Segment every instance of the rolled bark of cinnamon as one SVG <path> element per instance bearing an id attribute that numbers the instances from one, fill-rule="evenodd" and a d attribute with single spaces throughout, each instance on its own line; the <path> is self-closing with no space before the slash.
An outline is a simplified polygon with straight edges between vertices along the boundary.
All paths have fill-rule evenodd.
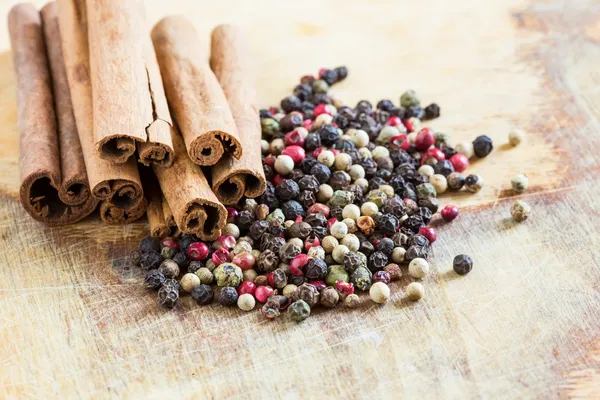
<path id="1" fill-rule="evenodd" d="M 21 178 L 20 199 L 25 210 L 35 219 L 53 225 L 62 225 L 79 221 L 94 211 L 98 202 L 91 194 L 72 112 L 68 90 L 64 76 L 64 67 L 61 61 L 56 22 L 48 13 L 48 6 L 43 11 L 44 23 L 39 12 L 31 4 L 21 4 L 12 8 L 8 17 L 9 34 L 13 51 L 13 61 L 16 73 L 18 93 L 18 119 L 20 135 L 19 165 Z M 52 88 L 54 84 L 54 99 Z"/>
<path id="2" fill-rule="evenodd" d="M 250 54 L 241 30 L 237 27 L 226 25 L 220 25 L 213 30 L 211 37 L 211 49 L 210 64 L 225 94 L 236 124 L 244 153 L 240 159 L 222 159 L 212 169 L 212 188 L 217 197 L 225 204 L 236 204 L 243 195 L 252 198 L 262 195 L 267 187 L 261 157 L 261 129 L 257 104 L 256 93 L 249 65 L 250 61 Z"/>
<path id="3" fill-rule="evenodd" d="M 142 0 L 87 0 L 88 34 L 91 78 L 93 89 L 93 125 L 94 143 L 101 157 L 116 163 L 125 163 L 136 150 L 136 141 L 141 163 L 148 164 L 171 165 L 173 150 L 171 141 L 170 128 L 172 124 L 157 63 L 149 37 L 147 36 L 144 17 L 144 5 Z"/>
<path id="4" fill-rule="evenodd" d="M 166 222 L 163 210 L 163 196 L 156 178 L 151 170 L 147 170 L 142 172 L 143 179 L 144 193 L 148 203 L 147 211 L 147 215 L 150 227 L 151 236 L 159 238 L 169 237 L 170 229 Z"/>
<path id="5" fill-rule="evenodd" d="M 58 13 L 63 54 L 77 129 L 90 184 L 94 197 L 102 201 L 100 217 L 107 223 L 125 223 L 141 217 L 140 210 L 145 210 L 142 187 L 137 165 L 133 157 L 122 164 L 116 164 L 108 160 L 101 158 L 95 148 L 93 133 L 93 122 L 92 89 L 89 71 L 89 59 L 87 37 L 87 24 L 85 0 L 58 0 Z"/>
<path id="6" fill-rule="evenodd" d="M 162 197 L 162 201 L 163 213 L 165 220 L 166 225 L 169 227 L 170 233 L 169 235 L 173 237 L 177 237 L 181 236 L 181 232 L 178 227 L 170 207 L 163 193 Z"/>
<path id="7" fill-rule="evenodd" d="M 217 80 L 206 61 L 207 55 L 199 49 L 197 32 L 189 21 L 183 17 L 171 16 L 163 19 L 154 26 L 151 34 L 168 101 L 179 130 L 184 139 L 189 157 L 196 164 L 203 166 L 213 166 L 223 157 L 239 159 L 244 151 L 226 98 Z"/>
<path id="8" fill-rule="evenodd" d="M 184 140 L 173 127 L 172 136 L 175 153 L 175 158 L 171 167 L 152 166 L 158 179 L 162 191 L 172 211 L 176 222 L 181 232 L 194 234 L 203 240 L 213 240 L 220 236 L 221 230 L 226 225 L 227 212 L 224 206 L 218 201 L 199 166 L 193 163 L 187 155 Z"/>

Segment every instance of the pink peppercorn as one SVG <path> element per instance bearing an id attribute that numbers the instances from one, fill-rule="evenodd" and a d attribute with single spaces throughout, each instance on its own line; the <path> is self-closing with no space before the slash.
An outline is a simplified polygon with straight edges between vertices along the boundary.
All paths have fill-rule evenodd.
<path id="1" fill-rule="evenodd" d="M 229 250 L 233 248 L 236 244 L 236 239 L 231 235 L 222 235 L 214 242 L 213 243 L 213 247 L 218 249 L 219 248 L 225 248 Z"/>
<path id="2" fill-rule="evenodd" d="M 270 154 L 267 156 L 266 156 L 263 162 L 264 164 L 268 165 L 273 168 L 274 166 L 275 161 L 276 157 L 274 155 Z"/>
<path id="3" fill-rule="evenodd" d="M 230 261 L 230 255 L 229 250 L 223 247 L 222 247 L 218 249 L 212 254 L 212 260 L 216 266 L 220 266 L 219 265 Z"/>
<path id="4" fill-rule="evenodd" d="M 327 71 L 327 68 L 320 68 L 318 72 L 318 76 L 320 80 L 321 79 L 326 71 Z"/>
<path id="5" fill-rule="evenodd" d="M 420 151 L 425 151 L 435 143 L 435 140 L 433 130 L 429 128 L 424 128 L 417 133 L 414 144 L 416 149 Z"/>
<path id="6" fill-rule="evenodd" d="M 272 182 L 275 187 L 276 187 L 280 184 L 286 179 L 283 175 L 279 174 L 275 174 L 272 179 Z"/>
<path id="7" fill-rule="evenodd" d="M 312 157 L 315 158 L 317 158 L 320 153 L 326 149 L 322 147 L 320 147 L 316 149 L 312 152 Z"/>
<path id="8" fill-rule="evenodd" d="M 316 237 L 310 237 L 306 239 L 304 243 L 304 247 L 305 251 L 307 251 L 311 249 L 309 248 L 320 246 L 320 240 L 318 236 L 314 236 Z"/>
<path id="9" fill-rule="evenodd" d="M 451 157 L 449 161 L 450 161 L 453 166 L 455 171 L 458 172 L 462 172 L 466 170 L 469 166 L 470 164 L 469 160 L 464 154 L 458 153 Z"/>
<path id="10" fill-rule="evenodd" d="M 336 281 L 336 289 L 342 294 L 346 296 L 347 296 L 354 293 L 354 286 L 352 282 L 348 283 L 341 280 Z"/>
<path id="11" fill-rule="evenodd" d="M 324 204 L 320 203 L 315 203 L 307 209 L 307 215 L 319 213 L 321 213 L 327 218 L 329 217 L 330 213 L 330 208 Z"/>
<path id="12" fill-rule="evenodd" d="M 239 297 L 243 294 L 250 294 L 254 296 L 256 289 L 256 284 L 252 281 L 248 280 L 241 282 L 237 289 Z"/>
<path id="13" fill-rule="evenodd" d="M 431 245 L 437 238 L 437 233 L 435 229 L 430 227 L 423 227 L 419 228 L 419 234 L 420 234 L 427 238 Z"/>
<path id="14" fill-rule="evenodd" d="M 167 247 L 175 249 L 179 248 L 178 247 L 177 242 L 173 239 L 169 237 L 162 239 L 161 244 L 162 247 Z"/>
<path id="15" fill-rule="evenodd" d="M 342 152 L 338 149 L 330 149 L 330 150 L 334 155 L 335 156 L 341 153 Z"/>
<path id="16" fill-rule="evenodd" d="M 301 133 L 297 130 L 294 130 L 289 132 L 285 135 L 284 139 L 286 146 L 293 146 L 291 145 L 303 146 L 304 144 L 304 138 Z"/>
<path id="17" fill-rule="evenodd" d="M 453 220 L 458 216 L 459 212 L 459 210 L 457 206 L 453 205 L 446 205 L 441 211 L 441 215 L 444 221 L 445 221 L 449 222 Z"/>
<path id="18" fill-rule="evenodd" d="M 385 271 L 378 271 L 373 274 L 372 279 L 373 283 L 378 282 L 382 282 L 386 284 L 387 284 L 391 281 L 391 277 L 389 272 Z"/>
<path id="19" fill-rule="evenodd" d="M 262 302 L 260 303 L 265 303 L 270 296 L 274 294 L 274 291 L 272 287 L 268 286 L 257 286 L 255 290 L 254 295 L 257 301 Z"/>
<path id="20" fill-rule="evenodd" d="M 267 280 L 268 284 L 272 287 L 274 286 L 274 272 L 271 272 L 267 274 Z"/>
<path id="21" fill-rule="evenodd" d="M 407 151 L 410 147 L 410 143 L 406 134 L 400 134 L 402 135 L 397 135 L 390 138 L 390 143 L 392 147 L 401 149 Z"/>
<path id="22" fill-rule="evenodd" d="M 315 118 L 322 114 L 326 114 L 331 115 L 333 114 L 331 107 L 327 104 L 320 104 L 316 106 L 313 111 L 314 115 Z"/>
<path id="23" fill-rule="evenodd" d="M 311 259 L 308 255 L 304 254 L 299 254 L 292 259 L 289 264 L 290 272 L 293 275 L 298 276 L 302 276 L 303 274 L 302 270 L 307 264 L 310 260 Z"/>
<path id="24" fill-rule="evenodd" d="M 404 120 L 403 123 L 409 133 L 412 133 L 414 130 L 412 123 L 408 120 Z"/>
<path id="25" fill-rule="evenodd" d="M 332 225 L 338 222 L 340 222 L 335 218 L 332 218 L 328 219 L 327 224 L 327 228 L 329 232 L 330 230 Z"/>
<path id="26" fill-rule="evenodd" d="M 424 154 L 423 158 L 432 157 L 438 160 L 438 161 L 442 161 L 446 158 L 444 153 L 441 149 L 434 147 L 433 148 L 429 148 Z"/>
<path id="27" fill-rule="evenodd" d="M 397 116 L 390 116 L 387 121 L 387 125 L 396 127 L 402 125 L 402 123 L 401 119 Z"/>
<path id="28" fill-rule="evenodd" d="M 233 258 L 232 263 L 240 267 L 240 269 L 244 270 L 248 270 L 253 268 L 256 262 L 255 258 L 251 253 L 247 252 L 243 252 L 239 254 L 238 254 Z"/>
<path id="29" fill-rule="evenodd" d="M 309 119 L 305 119 L 302 124 L 303 127 L 309 131 L 311 130 L 313 123 L 313 121 Z"/>
<path id="30" fill-rule="evenodd" d="M 196 242 L 189 245 L 187 250 L 187 254 L 190 259 L 194 261 L 200 261 L 204 260 L 208 257 L 209 253 L 209 246 L 202 242 Z"/>
<path id="31" fill-rule="evenodd" d="M 232 207 L 227 207 L 228 216 L 227 217 L 227 222 L 230 223 L 235 223 L 239 215 L 239 211 L 236 209 Z"/>
<path id="32" fill-rule="evenodd" d="M 404 198 L 403 201 L 405 208 L 412 210 L 417 210 L 418 208 L 418 207 L 417 203 L 413 200 L 409 198 Z"/>
<path id="33" fill-rule="evenodd" d="M 306 154 L 304 149 L 302 147 L 295 145 L 290 145 L 292 146 L 288 146 L 283 150 L 282 154 L 291 157 L 295 164 L 296 165 L 300 164 L 300 162 L 306 158 Z"/>
<path id="34" fill-rule="evenodd" d="M 269 107 L 269 112 L 273 115 L 274 115 L 280 112 L 280 109 L 277 107 L 271 106 L 273 107 Z"/>
<path id="35" fill-rule="evenodd" d="M 314 286 L 319 292 L 323 290 L 323 289 L 327 287 L 327 284 L 323 281 L 312 281 L 314 282 L 310 282 L 309 284 Z"/>

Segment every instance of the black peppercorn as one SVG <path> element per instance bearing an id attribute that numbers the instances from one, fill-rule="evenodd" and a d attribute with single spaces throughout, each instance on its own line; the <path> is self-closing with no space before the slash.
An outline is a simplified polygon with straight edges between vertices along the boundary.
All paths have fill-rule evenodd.
<path id="1" fill-rule="evenodd" d="M 454 168 L 452 164 L 449 160 L 442 160 L 444 161 L 440 161 L 434 166 L 434 170 L 436 174 L 440 174 L 444 176 L 444 177 L 448 177 L 451 173 L 455 172 Z"/>
<path id="2" fill-rule="evenodd" d="M 416 202 L 417 200 L 417 195 L 413 188 L 407 185 L 402 191 L 401 193 L 401 197 L 404 199 L 408 199 L 412 200 Z"/>
<path id="3" fill-rule="evenodd" d="M 278 236 L 282 235 L 285 231 L 285 228 L 282 221 L 279 219 L 274 219 L 269 221 L 268 231 L 271 235 Z"/>
<path id="4" fill-rule="evenodd" d="M 325 261 L 317 258 L 312 258 L 305 267 L 304 272 L 304 277 L 310 281 L 323 280 L 327 271 L 327 265 Z"/>
<path id="5" fill-rule="evenodd" d="M 260 119 L 267 118 L 273 117 L 272 116 L 271 112 L 267 109 L 260 109 L 259 111 L 259 115 Z"/>
<path id="6" fill-rule="evenodd" d="M 347 67 L 343 66 L 339 66 L 341 67 L 337 67 L 334 69 L 337 74 L 337 78 L 338 78 L 337 82 L 340 82 L 347 78 L 348 72 L 348 71 Z"/>
<path id="7" fill-rule="evenodd" d="M 433 104 L 428 105 L 425 109 L 424 119 L 427 120 L 438 118 L 440 115 L 440 107 L 435 103 L 431 103 Z"/>
<path id="8" fill-rule="evenodd" d="M 416 215 L 420 216 L 423 221 L 424 224 L 428 224 L 430 221 L 432 217 L 432 212 L 429 208 L 423 207 L 419 207 L 417 211 Z"/>
<path id="9" fill-rule="evenodd" d="M 274 173 L 273 168 L 268 165 L 263 163 L 263 171 L 268 184 L 274 177 Z"/>
<path id="10" fill-rule="evenodd" d="M 136 249 L 136 250 L 131 251 L 128 256 L 128 261 L 134 266 L 140 266 L 142 252 L 140 250 Z"/>
<path id="11" fill-rule="evenodd" d="M 365 177 L 366 179 L 370 179 L 374 177 L 377 171 L 377 165 L 375 161 L 373 159 L 369 158 L 363 158 L 365 159 L 361 160 L 360 164 L 363 168 L 365 172 Z"/>
<path id="12" fill-rule="evenodd" d="M 423 235 L 419 234 L 415 234 L 415 235 L 410 236 L 407 241 L 408 245 L 411 246 L 417 246 L 421 247 L 425 246 L 429 246 L 430 243 L 428 239 Z"/>
<path id="13" fill-rule="evenodd" d="M 404 178 L 403 178 L 399 175 L 395 175 L 393 176 L 392 176 L 388 184 L 393 188 L 395 193 L 401 193 L 405 187 L 405 183 Z"/>
<path id="14" fill-rule="evenodd" d="M 429 209 L 432 214 L 437 212 L 440 205 L 440 200 L 436 199 L 438 198 L 431 198 L 425 199 L 421 199 L 417 202 L 420 208 L 425 208 Z"/>
<path id="15" fill-rule="evenodd" d="M 289 200 L 293 199 L 297 197 L 300 191 L 298 183 L 291 179 L 286 179 L 277 186 L 275 192 L 278 197 L 282 200 Z"/>
<path id="16" fill-rule="evenodd" d="M 317 105 L 322 104 L 331 104 L 331 100 L 327 94 L 328 93 L 314 93 L 310 100 L 313 104 Z"/>
<path id="17" fill-rule="evenodd" d="M 261 239 L 262 235 L 267 232 L 270 223 L 264 220 L 258 220 L 254 222 L 253 223 L 249 230 L 249 234 L 253 239 L 257 240 Z"/>
<path id="18" fill-rule="evenodd" d="M 406 234 L 399 232 L 392 237 L 393 242 L 396 247 L 401 247 L 405 248 L 408 247 L 408 242 L 409 238 Z"/>
<path id="19" fill-rule="evenodd" d="M 389 198 L 385 201 L 383 206 L 381 210 L 383 214 L 391 214 L 397 217 L 397 218 L 401 218 L 405 213 L 405 206 L 403 200 L 399 196 L 395 195 L 393 197 Z M 397 226 L 396 229 L 397 231 Z"/>
<path id="20" fill-rule="evenodd" d="M 405 181 L 413 179 L 414 177 L 417 173 L 415 168 L 413 164 L 407 163 L 403 163 L 396 168 L 394 172 L 399 175 L 403 177 Z"/>
<path id="21" fill-rule="evenodd" d="M 280 128 L 283 133 L 286 133 L 291 131 L 298 127 L 302 126 L 304 118 L 303 113 L 296 111 L 290 113 L 285 116 L 279 121 L 280 125 Z"/>
<path id="22" fill-rule="evenodd" d="M 158 299 L 160 304 L 165 307 L 169 308 L 173 308 L 176 304 L 179 298 L 179 290 L 175 286 L 169 285 L 163 285 L 160 289 L 158 293 Z"/>
<path id="23" fill-rule="evenodd" d="M 318 131 L 322 144 L 326 146 L 331 146 L 339 139 L 339 135 L 338 128 L 332 125 L 323 125 Z"/>
<path id="24" fill-rule="evenodd" d="M 294 222 L 288 230 L 288 233 L 290 237 L 300 238 L 302 240 L 306 239 L 312 231 L 312 226 L 306 222 L 302 221 L 302 222 Z"/>
<path id="25" fill-rule="evenodd" d="M 304 119 L 314 119 L 314 104 L 308 101 L 305 101 L 302 103 L 301 110 Z"/>
<path id="26" fill-rule="evenodd" d="M 350 184 L 350 175 L 342 171 L 335 171 L 330 177 L 328 181 L 328 184 L 335 190 L 340 190 Z"/>
<path id="27" fill-rule="evenodd" d="M 288 220 L 295 220 L 299 216 L 304 217 L 306 214 L 304 209 L 301 204 L 297 201 L 293 200 L 290 200 L 285 202 L 282 206 L 282 210 L 287 221 Z"/>
<path id="28" fill-rule="evenodd" d="M 301 83 L 294 88 L 293 94 L 303 102 L 311 97 L 313 92 L 312 87 L 308 84 L 303 84 Z"/>
<path id="29" fill-rule="evenodd" d="M 325 226 L 327 223 L 327 218 L 321 213 L 312 213 L 307 216 L 304 220 L 304 222 L 308 223 L 312 227 Z"/>
<path id="30" fill-rule="evenodd" d="M 161 288 L 164 283 L 166 279 L 162 273 L 155 269 L 149 271 L 146 275 L 144 280 L 144 284 L 147 289 L 153 290 L 157 290 Z"/>
<path id="31" fill-rule="evenodd" d="M 399 219 L 395 215 L 387 213 L 380 216 L 377 221 L 377 225 L 378 229 L 380 229 L 385 233 L 389 235 L 393 235 L 399 228 Z"/>
<path id="32" fill-rule="evenodd" d="M 305 282 L 305 280 L 304 276 L 300 276 L 290 275 L 288 279 L 288 283 L 291 284 L 298 286 L 299 286 Z"/>
<path id="33" fill-rule="evenodd" d="M 301 77 L 300 82 L 302 84 L 312 85 L 312 83 L 316 80 L 314 76 L 312 75 L 305 75 Z"/>
<path id="34" fill-rule="evenodd" d="M 156 251 L 151 250 L 149 251 L 143 252 L 140 258 L 140 265 L 142 269 L 146 270 L 153 269 L 157 269 L 160 265 L 163 260 L 160 254 Z"/>
<path id="35" fill-rule="evenodd" d="M 320 79 L 322 79 L 330 85 L 331 85 L 335 84 L 338 80 L 338 74 L 336 70 L 326 69 L 322 71 L 320 75 Z"/>
<path id="36" fill-rule="evenodd" d="M 473 262 L 471 258 L 467 255 L 462 254 L 456 256 L 453 261 L 453 268 L 456 273 L 460 275 L 464 275 L 470 272 L 473 266 Z"/>
<path id="37" fill-rule="evenodd" d="M 395 149 L 391 151 L 390 152 L 390 157 L 395 167 L 399 166 L 403 164 L 413 164 L 414 160 L 406 151 L 399 149 Z"/>
<path id="38" fill-rule="evenodd" d="M 260 255 L 257 260 L 255 268 L 257 272 L 261 273 L 265 273 L 270 272 L 276 269 L 276 268 L 279 263 L 279 258 L 275 252 L 269 249 L 265 249 Z M 278 253 L 281 248 L 279 246 Z"/>
<path id="39" fill-rule="evenodd" d="M 318 181 L 318 182 L 322 184 L 327 182 L 331 176 L 331 172 L 329 168 L 325 165 L 317 162 L 311 169 L 310 174 L 315 177 Z"/>
<path id="40" fill-rule="evenodd" d="M 300 111 L 302 102 L 298 97 L 294 96 L 288 96 L 281 100 L 281 107 L 284 113 L 290 113 L 293 111 Z"/>
<path id="41" fill-rule="evenodd" d="M 305 176 L 301 178 L 298 182 L 298 186 L 301 191 L 310 191 L 314 193 L 317 193 L 319 188 L 319 182 L 314 176 L 310 175 L 305 175 Z"/>
<path id="42" fill-rule="evenodd" d="M 351 274 L 361 265 L 361 257 L 355 252 L 347 252 L 344 256 L 343 260 L 343 264 L 345 271 Z"/>
<path id="43" fill-rule="evenodd" d="M 280 269 L 275 269 L 277 270 L 273 271 L 273 276 L 274 288 L 278 289 L 282 289 L 287 285 L 288 281 L 287 275 L 286 274 L 284 270 Z"/>
<path id="44" fill-rule="evenodd" d="M 236 224 L 242 232 L 248 230 L 255 220 L 255 217 L 254 212 L 247 210 L 242 210 L 239 214 L 237 219 Z"/>
<path id="45" fill-rule="evenodd" d="M 425 246 L 421 246 L 411 245 L 413 246 L 409 246 L 405 254 L 405 261 L 409 262 L 415 259 L 416 258 L 420 258 L 427 259 L 429 254 L 430 247 L 429 245 Z"/>
<path id="46" fill-rule="evenodd" d="M 360 100 L 357 104 L 355 108 L 356 112 L 359 113 L 363 113 L 370 114 L 372 111 L 372 105 L 369 101 L 365 100 Z"/>
<path id="47" fill-rule="evenodd" d="M 394 109 L 394 105 L 392 101 L 387 99 L 382 99 L 377 103 L 376 108 L 385 111 L 389 111 L 393 109 Z"/>
<path id="48" fill-rule="evenodd" d="M 205 284 L 201 284 L 196 286 L 192 289 L 191 296 L 198 304 L 203 305 L 207 305 L 211 303 L 213 299 L 213 291 L 211 286 Z"/>
<path id="49" fill-rule="evenodd" d="M 160 239 L 153 237 L 147 237 L 143 239 L 142 239 L 139 245 L 139 250 L 142 252 L 148 252 L 152 251 L 160 253 L 161 249 Z"/>
<path id="50" fill-rule="evenodd" d="M 383 252 L 379 251 L 376 251 L 370 255 L 368 259 L 368 266 L 369 270 L 373 271 L 381 270 L 386 266 L 388 262 L 388 258 Z"/>
<path id="51" fill-rule="evenodd" d="M 281 262 L 288 263 L 295 257 L 301 253 L 302 249 L 295 244 L 291 242 L 286 242 L 280 249 L 278 254 L 281 261 Z"/>
<path id="52" fill-rule="evenodd" d="M 417 215 L 411 215 L 404 221 L 402 227 L 406 230 L 412 234 L 414 234 L 418 232 L 420 227 L 424 226 L 425 225 L 421 216 Z"/>
<path id="53" fill-rule="evenodd" d="M 371 243 L 367 240 L 363 241 L 362 241 L 359 248 L 359 251 L 367 256 L 371 255 L 374 251 L 375 250 L 373 244 Z"/>
<path id="54" fill-rule="evenodd" d="M 226 286 L 226 287 L 221 288 L 218 299 L 219 304 L 229 307 L 237 304 L 238 294 L 235 288 Z"/>
<path id="55" fill-rule="evenodd" d="M 190 262 L 190 260 L 186 253 L 182 251 L 180 251 L 173 256 L 172 260 L 177 263 L 178 266 L 182 269 L 187 268 Z"/>
<path id="56" fill-rule="evenodd" d="M 204 267 L 203 263 L 200 261 L 191 261 L 188 266 L 187 269 L 189 273 L 196 273 L 199 269 Z"/>
<path id="57" fill-rule="evenodd" d="M 493 144 L 492 139 L 485 135 L 481 135 L 476 138 L 473 142 L 473 146 L 474 152 L 476 156 L 481 158 L 485 157 L 490 154 L 493 149 Z"/>
<path id="58" fill-rule="evenodd" d="M 298 197 L 298 201 L 306 208 L 308 208 L 314 204 L 316 203 L 316 197 L 314 192 L 305 190 L 306 191 L 302 191 Z"/>

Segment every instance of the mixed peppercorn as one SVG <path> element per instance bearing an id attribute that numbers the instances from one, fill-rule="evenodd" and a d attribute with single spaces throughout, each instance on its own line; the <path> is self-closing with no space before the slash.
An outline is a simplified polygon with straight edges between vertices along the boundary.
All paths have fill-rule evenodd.
<path id="1" fill-rule="evenodd" d="M 172 308 L 185 291 L 200 305 L 210 304 L 214 299 L 223 306 L 237 306 L 246 312 L 260 303 L 260 313 L 267 318 L 276 318 L 286 311 L 294 322 L 308 318 L 315 307 L 335 308 L 340 302 L 353 309 L 361 301 L 356 292 L 367 292 L 375 303 L 384 304 L 390 297 L 389 283 L 401 278 L 404 267 L 411 279 L 422 280 L 429 272 L 428 260 L 438 232 L 428 224 L 439 210 L 443 220 L 449 222 L 458 217 L 460 211 L 453 204 L 441 208 L 437 196 L 447 191 L 480 191 L 484 181 L 480 175 L 463 175 L 472 157 L 486 157 L 493 149 L 492 139 L 484 135 L 452 147 L 448 135 L 423 126 L 421 122 L 440 116 L 440 108 L 435 102 L 423 108 L 415 91 L 404 92 L 398 105 L 388 99 L 374 104 L 362 99 L 355 107 L 345 106 L 328 94 L 328 88 L 347 77 L 346 67 L 320 70 L 318 76 L 303 76 L 291 95 L 281 101 L 280 106 L 261 110 L 263 165 L 267 181 L 266 191 L 257 199 L 246 199 L 241 207 L 228 208 L 228 222 L 221 237 L 212 243 L 201 242 L 195 236 L 183 234 L 179 240 L 146 238 L 131 255 L 132 262 L 148 271 L 144 282 L 147 289 L 158 291 L 159 304 Z M 452 268 L 460 275 L 470 272 L 473 264 L 470 256 L 457 255 Z M 418 300 L 425 295 L 421 283 L 413 282 L 405 288 L 407 299 Z M 516 192 L 527 187 L 526 177 L 518 176 L 512 181 Z M 527 218 L 528 211 L 521 207 L 512 211 L 520 219 Z M 521 139 L 520 134 L 511 134 L 510 142 L 516 145 Z"/>

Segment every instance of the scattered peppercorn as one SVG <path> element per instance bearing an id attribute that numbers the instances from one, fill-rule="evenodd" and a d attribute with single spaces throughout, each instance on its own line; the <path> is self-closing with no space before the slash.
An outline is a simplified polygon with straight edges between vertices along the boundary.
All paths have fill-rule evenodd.
<path id="1" fill-rule="evenodd" d="M 169 308 L 173 308 L 176 304 L 179 298 L 179 292 L 178 288 L 172 285 L 163 285 L 158 292 L 158 299 L 160 304 L 165 307 Z"/>
<path id="2" fill-rule="evenodd" d="M 490 154 L 493 149 L 493 142 L 489 137 L 485 135 L 481 135 L 476 138 L 473 142 L 473 146 L 474 152 L 476 156 L 481 158 L 485 157 Z"/>
<path id="3" fill-rule="evenodd" d="M 385 283 L 380 281 L 381 282 L 376 282 L 370 287 L 369 292 L 370 297 L 374 302 L 379 304 L 383 304 L 389 300 L 390 296 L 390 289 Z"/>
<path id="4" fill-rule="evenodd" d="M 219 304 L 227 307 L 237 305 L 238 295 L 237 291 L 232 287 L 226 286 L 222 287 L 219 293 L 218 300 Z"/>
<path id="5" fill-rule="evenodd" d="M 528 187 L 529 183 L 527 176 L 524 174 L 517 174 L 512 178 L 511 183 L 512 189 L 517 193 L 521 193 L 525 191 Z"/>
<path id="6" fill-rule="evenodd" d="M 513 219 L 517 222 L 522 222 L 526 220 L 529 216 L 531 212 L 531 207 L 525 202 L 521 200 L 516 200 L 513 204 L 510 210 L 511 215 Z"/>
<path id="7" fill-rule="evenodd" d="M 144 284 L 147 289 L 154 290 L 159 290 L 163 285 L 166 279 L 163 273 L 155 269 L 149 271 L 146 275 L 144 280 Z"/>
<path id="8" fill-rule="evenodd" d="M 456 273 L 460 275 L 464 275 L 468 273 L 472 270 L 473 264 L 472 257 L 462 254 L 455 256 L 453 263 L 453 268 Z"/>
<path id="9" fill-rule="evenodd" d="M 465 179 L 465 188 L 469 191 L 473 193 L 479 192 L 483 186 L 484 181 L 482 177 L 478 175 L 474 174 L 470 174 L 472 175 L 468 175 Z"/>
<path id="10" fill-rule="evenodd" d="M 411 282 L 406 288 L 406 295 L 408 299 L 413 301 L 417 301 L 423 298 L 425 290 L 422 284 L 418 282 Z"/>

